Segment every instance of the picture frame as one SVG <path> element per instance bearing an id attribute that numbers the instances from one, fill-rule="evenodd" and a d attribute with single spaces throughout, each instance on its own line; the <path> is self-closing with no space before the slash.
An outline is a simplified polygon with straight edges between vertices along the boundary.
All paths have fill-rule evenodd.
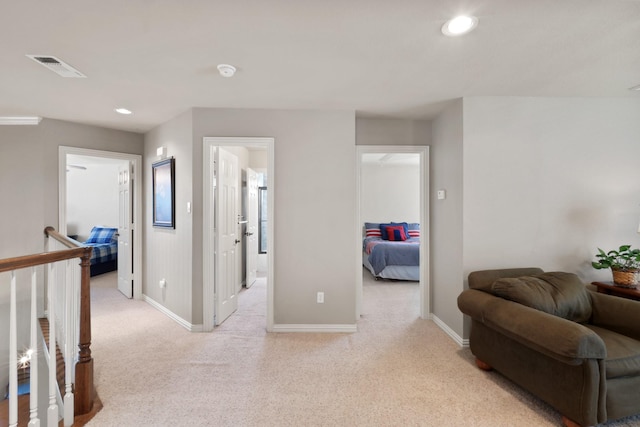
<path id="1" fill-rule="evenodd" d="M 171 157 L 152 164 L 152 184 L 153 214 L 153 227 L 170 228 L 175 229 L 175 159 Z"/>

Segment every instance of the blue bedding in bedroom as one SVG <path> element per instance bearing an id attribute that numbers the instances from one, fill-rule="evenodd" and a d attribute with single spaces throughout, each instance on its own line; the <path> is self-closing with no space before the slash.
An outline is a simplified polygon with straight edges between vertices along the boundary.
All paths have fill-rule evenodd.
<path id="1" fill-rule="evenodd" d="M 370 263 L 373 268 L 376 276 L 389 265 L 419 266 L 419 238 L 412 238 L 402 241 L 392 241 L 384 240 L 380 237 L 366 237 L 363 241 L 363 250 L 368 254 Z"/>
<path id="2" fill-rule="evenodd" d="M 117 260 L 118 243 L 116 238 L 117 228 L 113 227 L 95 226 L 92 229 L 88 238 L 83 244 L 85 246 L 89 246 L 93 248 L 92 254 L 90 262 L 91 266 L 105 263 Z"/>
<path id="3" fill-rule="evenodd" d="M 107 262 L 117 260 L 117 252 L 118 246 L 117 242 L 112 242 L 108 243 L 83 243 L 83 245 L 92 247 L 93 249 L 90 264 L 93 265 Z"/>

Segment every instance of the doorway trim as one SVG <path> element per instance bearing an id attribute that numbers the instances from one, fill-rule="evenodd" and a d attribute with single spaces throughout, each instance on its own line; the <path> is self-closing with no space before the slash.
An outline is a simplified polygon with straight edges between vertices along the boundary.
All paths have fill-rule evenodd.
<path id="1" fill-rule="evenodd" d="M 430 300 L 430 268 L 429 261 L 430 257 L 429 250 L 430 235 L 429 220 L 429 146 L 383 146 L 357 145 L 356 150 L 356 231 L 355 235 L 356 245 L 356 318 L 359 319 L 362 312 L 363 297 L 362 252 L 363 227 L 361 207 L 362 187 L 361 177 L 362 171 L 362 155 L 366 153 L 414 153 L 420 155 L 420 184 L 419 188 L 420 194 L 420 230 L 421 234 L 420 243 L 420 318 L 425 319 L 432 318 Z"/>
<path id="2" fill-rule="evenodd" d="M 134 252 L 133 261 L 133 279 L 134 283 L 133 290 L 133 299 L 142 299 L 142 222 L 143 218 L 142 209 L 142 196 L 143 192 L 142 185 L 143 174 L 141 173 L 142 169 L 142 155 L 106 151 L 66 146 L 59 146 L 59 161 L 58 165 L 59 199 L 58 203 L 59 207 L 59 218 L 58 229 L 61 234 L 67 235 L 67 213 L 66 209 L 67 203 L 67 179 L 66 168 L 67 154 L 114 159 L 133 162 L 134 184 L 134 198 L 133 202 L 134 218 L 134 241 L 133 248 Z"/>
<path id="3" fill-rule="evenodd" d="M 275 173 L 274 166 L 275 162 L 274 148 L 275 142 L 274 138 L 268 137 L 203 137 L 203 299 L 203 331 L 212 331 L 214 326 L 215 302 L 214 298 L 215 292 L 215 275 L 213 262 L 215 253 L 213 245 L 212 227 L 214 223 L 214 201 L 212 195 L 212 184 L 213 176 L 211 152 L 212 147 L 226 146 L 247 147 L 267 147 L 267 187 L 269 192 L 267 200 L 267 285 L 266 330 L 272 333 L 274 322 L 274 297 L 273 293 L 274 283 L 274 226 L 275 222 L 274 207 L 274 177 Z"/>

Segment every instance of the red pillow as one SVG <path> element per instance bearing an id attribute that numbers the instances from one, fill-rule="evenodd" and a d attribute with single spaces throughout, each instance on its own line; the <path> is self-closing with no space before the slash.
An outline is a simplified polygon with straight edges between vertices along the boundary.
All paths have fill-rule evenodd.
<path id="1" fill-rule="evenodd" d="M 401 224 L 397 226 L 386 226 L 385 228 L 388 238 L 389 241 L 403 241 L 407 239 L 407 237 L 405 233 L 404 228 Z"/>

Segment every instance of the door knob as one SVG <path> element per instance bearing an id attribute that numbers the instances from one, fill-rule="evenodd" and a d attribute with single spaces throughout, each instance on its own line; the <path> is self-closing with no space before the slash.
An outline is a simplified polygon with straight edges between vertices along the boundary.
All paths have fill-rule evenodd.
<path id="1" fill-rule="evenodd" d="M 247 235 L 247 237 L 252 235 L 255 233 L 251 232 L 246 232 L 244 233 L 246 237 Z"/>
<path id="2" fill-rule="evenodd" d="M 242 240 L 235 239 L 235 244 L 242 242 L 240 241 Z"/>

